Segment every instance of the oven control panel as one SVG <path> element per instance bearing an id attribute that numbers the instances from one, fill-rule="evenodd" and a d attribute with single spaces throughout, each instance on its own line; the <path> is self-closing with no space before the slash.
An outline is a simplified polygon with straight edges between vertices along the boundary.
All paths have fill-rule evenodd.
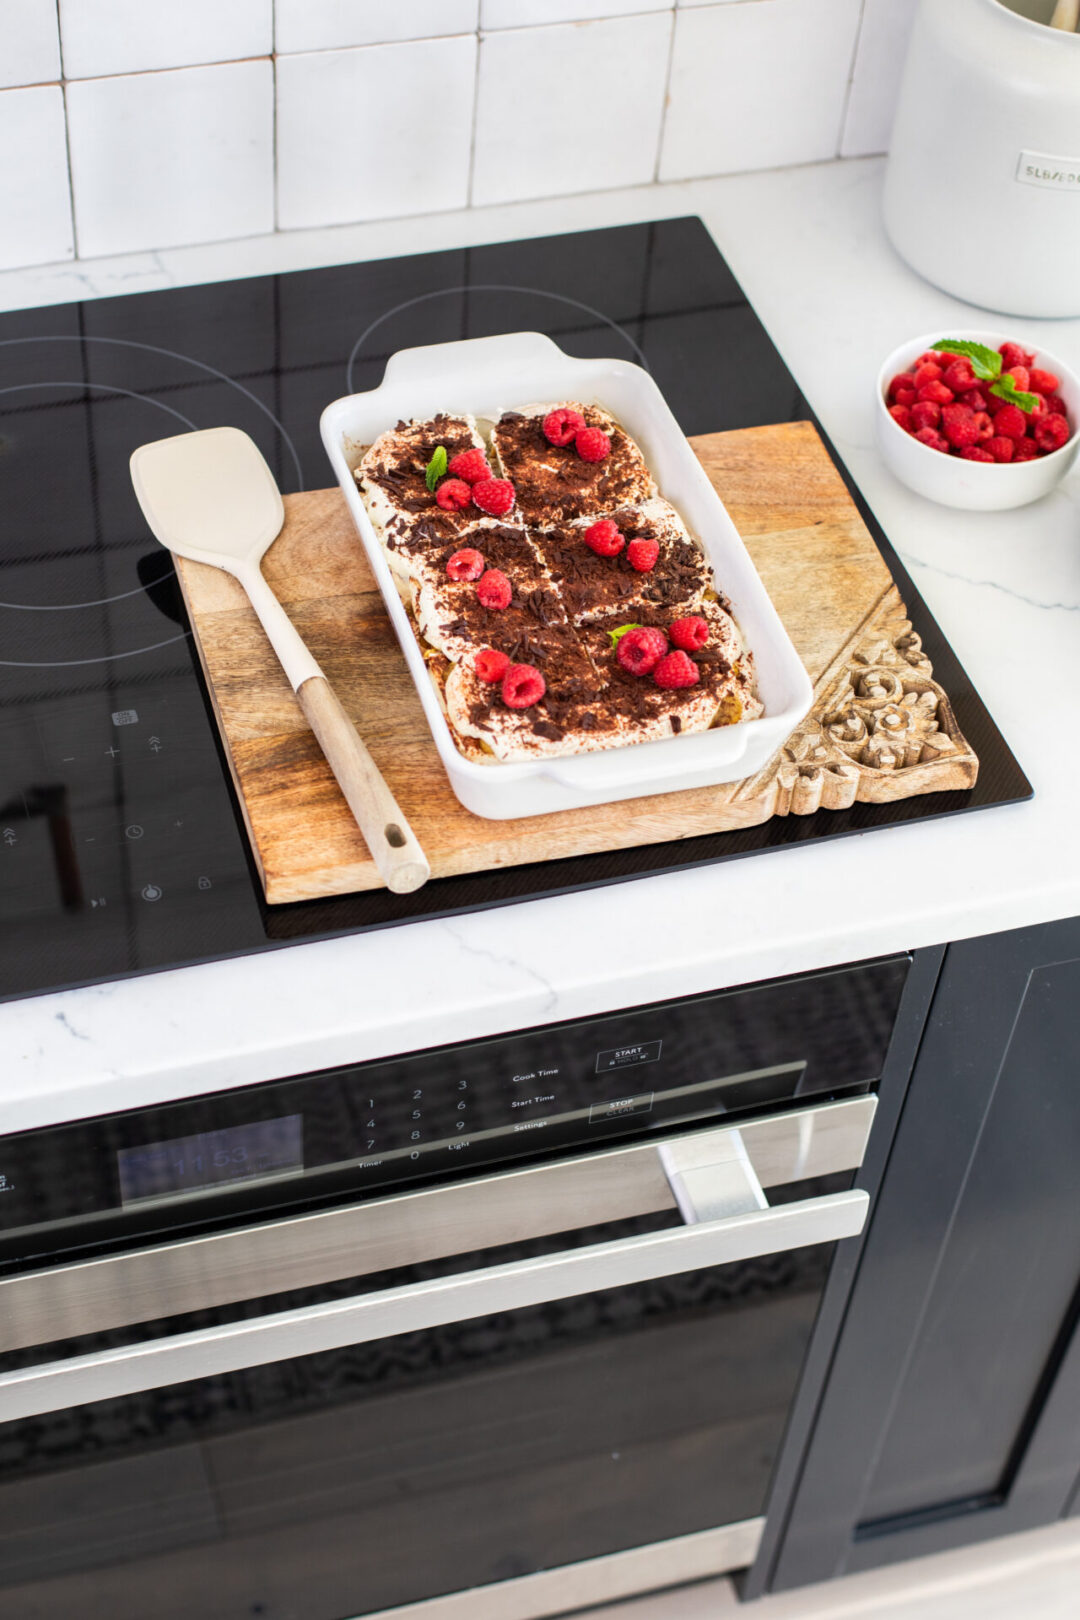
<path id="1" fill-rule="evenodd" d="M 853 1095 L 872 1088 L 881 1072 L 910 959 L 901 955 L 890 959 L 326 1071 L 0 1139 L 0 1264 L 69 1243 L 87 1243 L 104 1220 L 112 1235 L 119 1220 L 135 1234 L 220 1218 L 223 1205 L 243 1214 L 380 1191 L 423 1178 L 465 1174 L 551 1152 L 596 1148 L 607 1140 L 658 1131 L 717 1116 L 748 1117 L 812 1097 Z"/>

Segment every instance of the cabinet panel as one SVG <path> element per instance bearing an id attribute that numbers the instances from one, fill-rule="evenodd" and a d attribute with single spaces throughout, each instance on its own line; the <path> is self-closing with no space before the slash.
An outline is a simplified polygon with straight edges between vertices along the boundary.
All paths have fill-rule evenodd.
<path id="1" fill-rule="evenodd" d="M 1006 1494 L 1036 1412 L 1044 1376 L 1055 1368 L 1080 1269 L 1080 1039 L 1080 960 L 1037 969 L 1030 977 L 1007 1052 L 993 1085 L 989 1105 L 943 1250 L 923 1305 L 917 1341 L 899 1390 L 862 1507 L 862 1524 Z"/>
<path id="2" fill-rule="evenodd" d="M 757 1588 L 782 1589 L 1052 1521 L 1068 1510 L 1080 1464 L 1080 919 L 949 946 L 829 1375 L 771 1569 Z"/>

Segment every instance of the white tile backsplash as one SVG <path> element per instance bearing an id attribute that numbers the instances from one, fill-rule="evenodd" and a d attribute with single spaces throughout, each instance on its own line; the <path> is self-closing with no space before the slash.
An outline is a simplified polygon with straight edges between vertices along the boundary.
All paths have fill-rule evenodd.
<path id="1" fill-rule="evenodd" d="M 74 252 L 85 257 L 232 239 L 243 235 L 367 221 L 813 161 L 885 150 L 915 0 L 183 0 L 0 0 L 0 87 L 54 87 L 53 96 L 5 103 L 6 150 L 21 155 L 0 182 L 19 207 L 8 206 L 0 262 L 11 267 L 72 253 L 69 192 L 74 191 Z M 26 183 L 26 151 L 45 179 Z"/>
<path id="2" fill-rule="evenodd" d="M 662 13 L 492 33 L 482 36 L 472 202 L 482 204 L 646 183 L 653 179 L 662 115 L 673 13 Z"/>
<path id="3" fill-rule="evenodd" d="M 479 0 L 275 0 L 275 48 L 280 54 L 391 42 L 471 32 L 477 28 Z"/>
<path id="4" fill-rule="evenodd" d="M 307 227 L 458 208 L 467 202 L 477 51 L 475 34 L 415 42 L 279 57 L 277 67 L 278 218 L 282 228 Z"/>
<path id="5" fill-rule="evenodd" d="M 59 0 L 64 74 L 71 79 L 171 68 L 267 55 L 272 47 L 272 0 L 182 0 L 170 5 L 163 0 Z"/>
<path id="6" fill-rule="evenodd" d="M 659 171 L 661 181 L 822 160 L 836 154 L 862 0 L 744 0 L 738 4 L 724 3 L 677 10 L 667 115 Z"/>
<path id="7" fill-rule="evenodd" d="M 849 156 L 883 152 L 888 149 L 907 49 L 918 0 L 864 0 L 864 10 L 841 145 L 841 155 Z"/>
<path id="8" fill-rule="evenodd" d="M 674 0 L 648 0 L 481 0 L 481 29 L 497 29 L 597 19 L 671 9 Z"/>
<path id="9" fill-rule="evenodd" d="M 0 236 L 0 269 L 71 258 L 73 245 L 62 92 L 58 84 L 0 91 L 0 150 L 12 156 L 0 166 L 0 219 L 4 221 Z"/>
<path id="10" fill-rule="evenodd" d="M 163 72 L 71 82 L 66 88 L 77 237 L 80 255 L 92 256 L 256 234 L 273 230 L 273 69 L 269 58 Z"/>
<path id="11" fill-rule="evenodd" d="M 44 83 L 57 80 L 60 76 L 60 52 L 56 0 L 0 0 L 0 88 Z"/>

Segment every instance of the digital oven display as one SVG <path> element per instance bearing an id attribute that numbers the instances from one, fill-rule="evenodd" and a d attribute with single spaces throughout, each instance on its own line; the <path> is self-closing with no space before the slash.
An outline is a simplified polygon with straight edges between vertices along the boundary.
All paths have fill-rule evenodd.
<path id="1" fill-rule="evenodd" d="M 117 1156 L 121 1198 L 124 1206 L 215 1190 L 247 1182 L 284 1176 L 304 1171 L 302 1115 L 291 1115 L 119 1150 Z"/>

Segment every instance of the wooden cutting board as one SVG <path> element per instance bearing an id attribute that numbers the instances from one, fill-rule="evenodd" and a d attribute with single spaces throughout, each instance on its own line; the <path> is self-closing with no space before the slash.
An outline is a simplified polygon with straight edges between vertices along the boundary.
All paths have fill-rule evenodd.
<path id="1" fill-rule="evenodd" d="M 454 797 L 343 497 L 337 488 L 285 496 L 286 525 L 265 559 L 263 569 L 368 745 L 429 856 L 434 878 L 689 837 L 758 824 L 775 815 L 801 814 L 972 786 L 979 768 L 915 635 L 885 564 L 812 425 L 793 423 L 701 436 L 691 443 L 727 507 L 816 686 L 812 713 L 762 771 L 745 781 L 503 823 L 473 817 Z M 177 559 L 177 569 L 268 903 L 283 903 L 379 887 L 382 880 L 240 586 L 218 570 Z"/>

